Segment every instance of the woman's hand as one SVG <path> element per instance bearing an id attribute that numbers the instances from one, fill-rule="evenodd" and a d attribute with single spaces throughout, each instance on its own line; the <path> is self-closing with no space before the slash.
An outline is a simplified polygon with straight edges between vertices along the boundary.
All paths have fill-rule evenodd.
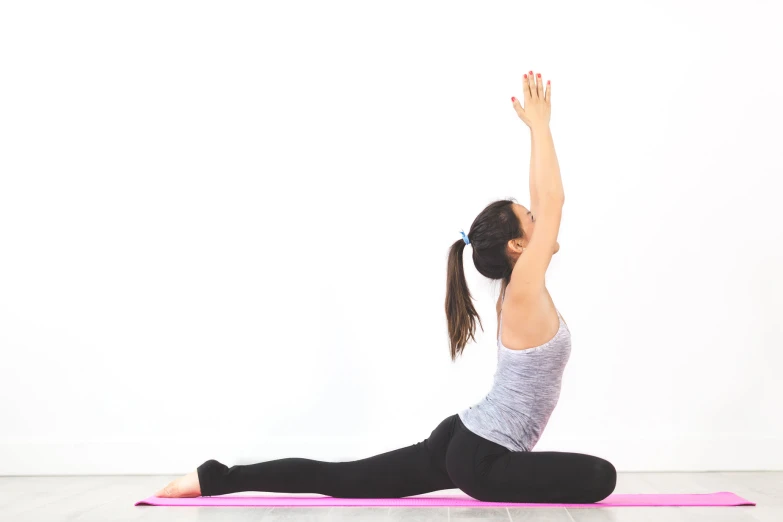
<path id="1" fill-rule="evenodd" d="M 533 77 L 533 71 L 525 75 L 522 83 L 524 95 L 524 108 L 518 99 L 512 98 L 513 106 L 521 120 L 532 130 L 538 127 L 548 127 L 550 119 L 551 109 L 551 86 L 548 80 L 545 93 L 543 83 L 540 73 Z"/>

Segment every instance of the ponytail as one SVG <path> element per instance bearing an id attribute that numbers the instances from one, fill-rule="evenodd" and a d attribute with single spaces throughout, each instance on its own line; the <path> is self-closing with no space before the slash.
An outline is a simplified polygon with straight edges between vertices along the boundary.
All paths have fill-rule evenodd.
<path id="1" fill-rule="evenodd" d="M 447 288 L 445 306 L 450 344 L 451 360 L 455 361 L 457 356 L 461 354 L 469 339 L 475 340 L 476 323 L 477 319 L 483 331 L 481 320 L 472 302 L 472 297 L 469 291 L 464 272 L 463 258 L 466 242 L 462 239 L 454 242 L 450 248 L 447 263 Z"/>

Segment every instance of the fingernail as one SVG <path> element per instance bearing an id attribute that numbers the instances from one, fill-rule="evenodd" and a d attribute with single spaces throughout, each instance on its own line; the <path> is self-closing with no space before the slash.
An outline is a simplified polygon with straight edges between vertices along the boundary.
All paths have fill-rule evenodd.
<path id="1" fill-rule="evenodd" d="M 525 73 L 524 78 L 527 79 L 528 75 L 526 74 Z"/>
<path id="2" fill-rule="evenodd" d="M 550 83 L 549 79 L 547 82 L 547 85 L 551 84 Z"/>
<path id="3" fill-rule="evenodd" d="M 530 73 L 529 74 L 532 76 L 533 72 L 532 70 L 528 72 Z"/>
<path id="4" fill-rule="evenodd" d="M 540 78 L 541 76 L 540 72 L 539 74 L 538 72 L 537 77 Z"/>
<path id="5" fill-rule="evenodd" d="M 511 97 L 512 102 L 516 101 L 515 100 L 515 97 Z"/>

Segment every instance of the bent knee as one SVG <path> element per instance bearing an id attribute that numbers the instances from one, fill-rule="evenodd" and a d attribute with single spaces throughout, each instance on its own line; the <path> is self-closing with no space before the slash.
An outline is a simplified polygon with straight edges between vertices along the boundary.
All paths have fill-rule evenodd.
<path id="1" fill-rule="evenodd" d="M 594 499 L 589 500 L 589 502 L 598 502 L 608 497 L 615 489 L 617 481 L 617 473 L 613 464 L 607 460 L 596 457 L 596 461 L 593 468 L 591 488 L 591 495 Z"/>

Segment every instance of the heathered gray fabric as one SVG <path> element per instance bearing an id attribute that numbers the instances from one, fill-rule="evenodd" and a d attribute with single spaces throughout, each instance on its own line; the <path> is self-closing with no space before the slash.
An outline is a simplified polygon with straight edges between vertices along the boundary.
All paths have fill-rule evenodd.
<path id="1" fill-rule="evenodd" d="M 570 356 L 571 346 L 570 331 L 558 311 L 560 326 L 555 336 L 545 344 L 525 350 L 512 350 L 502 345 L 499 334 L 498 341 L 498 361 L 493 385 L 486 397 L 476 404 L 458 413 L 464 425 L 474 433 L 513 451 L 531 451 L 538 441 L 559 399 L 563 372 Z"/>

